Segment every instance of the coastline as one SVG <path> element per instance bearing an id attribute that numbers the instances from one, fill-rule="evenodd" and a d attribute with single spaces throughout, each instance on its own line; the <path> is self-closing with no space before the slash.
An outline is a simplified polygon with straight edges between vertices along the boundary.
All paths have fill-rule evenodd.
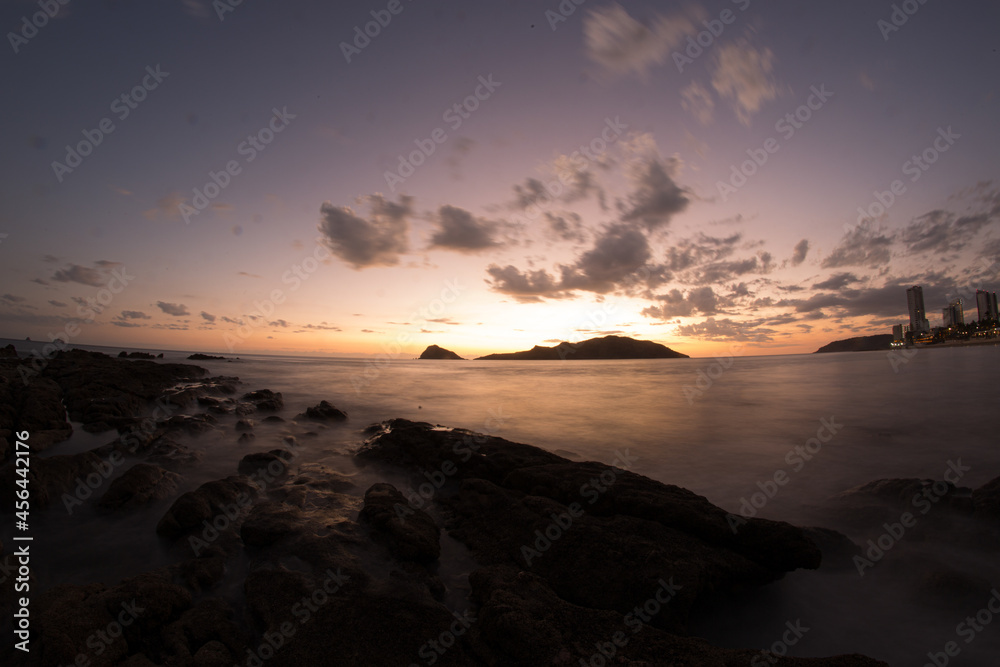
<path id="1" fill-rule="evenodd" d="M 277 394 L 193 366 L 59 354 L 28 389 L 33 400 L 52 409 L 31 414 L 31 446 L 43 435 L 53 456 L 37 457 L 32 479 L 40 513 L 50 511 L 103 461 L 122 460 L 92 498 L 110 512 L 136 513 L 152 506 L 160 521 L 147 527 L 164 539 L 171 564 L 123 581 L 65 587 L 44 594 L 36 613 L 37 640 L 50 641 L 57 626 L 101 627 L 108 601 L 134 593 L 158 608 L 163 629 L 141 620 L 143 637 L 113 644 L 118 659 L 150 653 L 166 656 L 167 634 L 191 627 L 195 616 L 205 621 L 194 636 L 218 638 L 174 647 L 176 660 L 206 660 L 219 654 L 247 665 L 289 617 L 287 611 L 312 590 L 340 596 L 351 612 L 320 604 L 294 638 L 288 635 L 267 664 L 317 664 L 332 639 L 318 628 L 351 627 L 353 632 L 334 630 L 335 644 L 377 660 L 423 662 L 420 651 L 468 609 L 467 623 L 455 627 L 452 649 L 438 655 L 439 664 L 534 664 L 535 656 L 568 654 L 585 660 L 620 632 L 631 641 L 615 650 L 635 661 L 672 653 L 690 660 L 752 660 L 761 650 L 714 647 L 688 638 L 693 610 L 734 589 L 760 590 L 794 569 L 850 569 L 842 555 L 857 545 L 837 531 L 812 532 L 783 523 L 730 515 L 694 493 L 629 472 L 629 450 L 609 464 L 573 461 L 541 449 L 476 432 L 392 419 L 372 426 L 352 459 L 381 481 L 372 484 L 317 464 L 296 462 L 302 448 L 341 416 L 319 404 L 299 414 Z M 178 480 L 200 464 L 180 434 L 195 442 L 206 433 L 261 434 L 270 418 L 288 433 L 276 446 L 252 442 L 242 460 L 232 460 L 229 475 L 178 496 Z M 68 404 L 73 421 L 108 437 L 105 445 L 77 454 L 59 455 L 59 416 L 65 394 L 92 385 L 93 398 L 113 399 L 117 413 L 84 400 Z M 473 565 L 465 583 L 438 572 L 441 562 L 453 562 L 449 550 L 459 549 Z M 239 616 L 217 592 L 244 589 L 247 616 Z M 63 647 L 57 664 L 71 663 L 86 644 L 85 634 Z M 629 610 L 651 599 L 661 608 L 636 626 Z M 100 380 L 103 375 L 145 393 L 134 400 Z M 879 661 L 853 656 L 829 661 L 830 665 L 879 665 Z M 867 492 L 851 495 L 870 511 L 883 500 Z M 155 404 L 172 406 L 170 414 L 142 417 Z M 306 569 L 287 570 L 288 559 L 304 559 Z M 232 571 L 233 565 L 249 557 L 250 572 Z M 519 642 L 498 642 L 495 638 L 514 630 Z"/>

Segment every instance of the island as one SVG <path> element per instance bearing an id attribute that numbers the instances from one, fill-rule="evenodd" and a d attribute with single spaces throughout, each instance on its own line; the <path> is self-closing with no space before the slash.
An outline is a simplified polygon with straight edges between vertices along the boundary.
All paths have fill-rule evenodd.
<path id="1" fill-rule="evenodd" d="M 440 347 L 436 345 L 429 345 L 420 356 L 419 359 L 450 360 L 465 360 L 454 352 Z"/>
<path id="2" fill-rule="evenodd" d="M 886 350 L 890 349 L 893 338 L 893 334 L 879 334 L 875 335 L 856 337 L 834 341 L 818 349 L 815 353 L 871 351 Z"/>
<path id="3" fill-rule="evenodd" d="M 195 353 L 188 356 L 187 359 L 192 360 L 198 360 L 202 361 L 213 360 L 229 360 L 223 356 L 217 356 L 200 353 Z"/>
<path id="4" fill-rule="evenodd" d="M 594 338 L 575 343 L 562 342 L 552 347 L 536 346 L 529 350 L 510 353 L 496 353 L 477 358 L 481 360 L 563 360 L 570 359 L 587 360 L 610 359 L 634 359 L 689 358 L 689 356 L 675 351 L 661 344 L 650 341 L 645 341 L 619 336 L 610 335 L 599 338 Z"/>

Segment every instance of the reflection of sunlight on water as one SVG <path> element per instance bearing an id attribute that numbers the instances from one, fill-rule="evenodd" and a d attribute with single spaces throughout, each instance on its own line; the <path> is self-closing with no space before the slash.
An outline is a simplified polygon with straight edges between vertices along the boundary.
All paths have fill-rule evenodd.
<path id="1" fill-rule="evenodd" d="M 257 414 L 256 439 L 250 445 L 238 445 L 233 416 L 221 416 L 217 431 L 182 441 L 203 454 L 202 463 L 183 471 L 182 491 L 236 473 L 236 464 L 246 453 L 282 447 L 282 438 L 292 434 L 300 445 L 296 462 L 318 461 L 357 478 L 359 495 L 379 477 L 375 470 L 357 468 L 348 452 L 368 436 L 362 430 L 373 422 L 400 417 L 473 430 L 566 453 L 568 457 L 611 462 L 619 449 L 639 458 L 631 469 L 661 481 L 691 489 L 732 513 L 779 469 L 788 473 L 789 480 L 760 512 L 760 516 L 813 526 L 817 509 L 834 493 L 881 477 L 941 478 L 949 459 L 960 458 L 973 469 L 961 482 L 975 488 L 1000 474 L 1000 450 L 996 446 L 998 349 L 990 347 L 924 350 L 894 374 L 884 352 L 778 357 L 740 357 L 701 395 L 689 401 L 684 392 L 712 359 L 629 361 L 521 362 L 450 362 L 399 360 L 382 367 L 377 379 L 356 395 L 351 380 L 368 368 L 362 360 L 244 358 L 240 363 L 200 362 L 213 375 L 240 375 L 243 391 L 266 388 L 284 393 L 283 423 L 263 423 Z M 882 659 L 916 661 L 923 654 L 905 640 L 928 629 L 928 650 L 936 650 L 941 621 L 923 607 L 907 610 L 893 586 L 850 572 L 795 573 L 711 620 L 708 633 L 716 644 L 769 646 L 785 622 L 808 614 L 817 628 L 790 652 L 800 656 L 862 651 Z M 51 542 L 76 555 L 54 560 L 53 579 L 62 582 L 58 567 L 73 568 L 73 581 L 113 580 L 165 560 L 152 527 L 169 505 L 169 501 L 124 518 L 99 518 L 90 505 L 71 520 L 54 504 Z M 796 472 L 785 458 L 816 435 L 822 419 L 833 417 L 844 428 Z M 295 423 L 295 415 L 325 398 L 351 416 L 345 424 Z M 79 432 L 46 455 L 79 451 L 111 440 Z M 94 556 L 77 553 L 71 545 L 91 543 Z M 979 564 L 996 584 L 1000 582 L 995 566 Z M 405 486 L 407 477 L 388 480 Z M 976 646 L 991 646 L 984 636 Z"/>

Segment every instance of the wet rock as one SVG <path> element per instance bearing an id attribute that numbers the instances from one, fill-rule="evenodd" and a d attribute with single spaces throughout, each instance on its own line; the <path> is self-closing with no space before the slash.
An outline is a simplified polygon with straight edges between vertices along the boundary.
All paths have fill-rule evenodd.
<path id="1" fill-rule="evenodd" d="M 282 417 L 275 415 L 270 415 L 261 420 L 264 422 L 274 423 L 286 421 Z"/>
<path id="2" fill-rule="evenodd" d="M 369 488 L 365 493 L 364 506 L 359 515 L 359 520 L 368 523 L 375 529 L 376 533 L 387 545 L 391 553 L 399 559 L 421 562 L 430 562 L 438 559 L 440 555 L 440 531 L 434 520 L 424 510 L 411 508 L 406 499 L 393 485 L 385 483 L 378 483 Z"/>
<path id="3" fill-rule="evenodd" d="M 246 445 L 250 444 L 254 441 L 256 437 L 254 433 L 242 433 L 237 440 L 238 444 L 242 445 Z"/>
<path id="4" fill-rule="evenodd" d="M 276 449 L 266 452 L 259 452 L 248 454 L 242 458 L 237 469 L 241 475 L 250 476 L 262 470 L 266 470 L 271 477 L 278 477 L 288 473 L 288 462 L 294 457 L 289 451 L 282 449 Z"/>
<path id="5" fill-rule="evenodd" d="M 301 513 L 298 509 L 281 503 L 265 502 L 254 506 L 241 527 L 240 534 L 245 544 L 258 547 L 272 544 L 281 538 L 302 528 Z"/>
<path id="6" fill-rule="evenodd" d="M 298 415 L 297 418 L 302 419 L 309 419 L 319 421 L 342 421 L 348 419 L 348 414 L 338 409 L 327 401 L 323 400 L 318 405 L 307 408 L 305 412 Z"/>
<path id="7" fill-rule="evenodd" d="M 239 419 L 235 425 L 235 430 L 240 431 L 252 431 L 254 427 L 254 423 L 252 419 Z"/>
<path id="8" fill-rule="evenodd" d="M 284 405 L 282 396 L 280 392 L 272 392 L 269 388 L 245 393 L 241 400 L 252 403 L 258 411 L 277 411 L 282 409 Z"/>
<path id="9" fill-rule="evenodd" d="M 172 496 L 178 490 L 180 476 L 154 465 L 140 463 L 131 467 L 120 477 L 111 482 L 107 492 L 101 497 L 99 504 L 102 508 L 116 510 L 133 508 Z"/>
<path id="10" fill-rule="evenodd" d="M 209 521 L 218 515 L 232 515 L 231 520 L 242 514 L 243 509 L 249 506 L 256 495 L 256 489 L 243 477 L 230 477 L 225 479 L 207 482 L 194 491 L 187 492 L 179 497 L 161 519 L 156 528 L 157 535 L 174 540 L 204 527 L 202 522 Z"/>

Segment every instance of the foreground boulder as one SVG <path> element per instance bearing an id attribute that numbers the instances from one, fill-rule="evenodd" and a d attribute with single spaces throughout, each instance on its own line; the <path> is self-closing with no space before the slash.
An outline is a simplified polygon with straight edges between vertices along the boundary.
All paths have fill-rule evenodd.
<path id="1" fill-rule="evenodd" d="M 348 418 L 347 413 L 338 409 L 327 401 L 323 400 L 318 405 L 307 408 L 305 412 L 298 415 L 300 419 L 304 418 L 319 421 L 342 421 Z"/>
<path id="2" fill-rule="evenodd" d="M 168 498 L 176 492 L 180 479 L 180 475 L 151 464 L 139 463 L 130 468 L 120 477 L 114 480 L 100 500 L 99 505 L 106 509 L 125 509 L 142 506 L 158 500 Z"/>

